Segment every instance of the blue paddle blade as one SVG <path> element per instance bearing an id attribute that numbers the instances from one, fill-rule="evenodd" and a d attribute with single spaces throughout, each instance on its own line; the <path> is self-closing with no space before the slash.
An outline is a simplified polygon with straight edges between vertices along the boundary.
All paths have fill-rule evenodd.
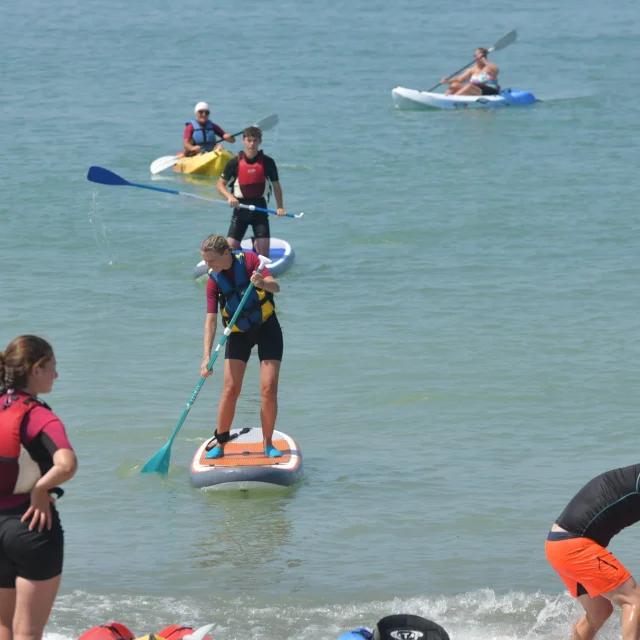
<path id="1" fill-rule="evenodd" d="M 170 444 L 168 443 L 150 458 L 140 470 L 141 473 L 158 473 L 163 475 L 167 475 L 169 469 L 170 457 Z"/>
<path id="2" fill-rule="evenodd" d="M 87 178 L 90 181 L 107 185 L 119 186 L 130 185 L 129 182 L 120 176 L 107 169 L 97 166 L 91 166 L 88 171 Z"/>

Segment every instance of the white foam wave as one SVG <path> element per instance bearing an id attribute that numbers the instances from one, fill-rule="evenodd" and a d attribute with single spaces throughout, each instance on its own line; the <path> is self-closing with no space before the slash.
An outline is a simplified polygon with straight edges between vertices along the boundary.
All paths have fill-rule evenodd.
<path id="1" fill-rule="evenodd" d="M 372 627 L 379 618 L 395 613 L 410 613 L 430 618 L 443 626 L 454 640 L 563 640 L 570 636 L 571 625 L 580 617 L 580 607 L 566 594 L 555 595 L 517 592 L 498 594 L 489 588 L 452 596 L 421 596 L 413 598 L 337 604 L 295 603 L 290 599 L 264 605 L 249 597 L 225 601 L 214 593 L 193 599 L 179 599 L 160 597 L 96 595 L 77 591 L 59 597 L 44 640 L 75 640 L 81 633 L 94 626 L 112 621 L 122 622 L 140 637 L 174 623 L 199 626 L 215 621 L 214 640 L 246 640 L 256 638 L 263 640 L 297 640 L 303 638 L 318 640 L 334 640 L 342 633 L 358 626 Z M 619 615 L 615 615 L 600 633 L 601 640 L 612 640 L 620 636 Z"/>

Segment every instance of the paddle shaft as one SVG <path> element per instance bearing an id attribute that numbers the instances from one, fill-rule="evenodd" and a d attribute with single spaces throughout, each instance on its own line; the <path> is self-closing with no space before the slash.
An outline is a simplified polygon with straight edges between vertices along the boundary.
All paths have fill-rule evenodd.
<path id="1" fill-rule="evenodd" d="M 259 207 L 253 205 L 239 204 L 238 208 L 246 209 L 252 211 L 257 211 L 267 213 L 274 215 L 278 215 L 276 210 L 267 209 Z M 297 214 L 293 214 L 287 213 L 280 217 L 300 218 L 304 215 L 303 213 Z"/>
<path id="2" fill-rule="evenodd" d="M 213 143 L 214 145 L 219 143 L 225 141 L 225 138 L 223 137 L 221 138 L 216 140 L 215 137 Z M 244 132 L 244 129 L 240 131 L 230 135 L 234 138 L 240 135 Z"/>
<path id="3" fill-rule="evenodd" d="M 279 120 L 277 114 L 272 114 L 260 120 L 252 126 L 256 127 L 262 130 L 262 131 L 269 130 L 278 124 Z M 234 138 L 244 133 L 246 128 L 236 133 L 232 134 Z M 218 142 L 225 140 L 222 137 Z"/>
<path id="4" fill-rule="evenodd" d="M 158 191 L 192 198 L 220 204 L 227 204 L 227 202 L 223 200 L 201 196 L 198 195 L 160 187 L 155 187 L 138 183 L 129 182 L 128 185 L 151 190 Z M 239 204 L 239 208 L 258 211 L 275 215 L 277 215 L 277 211 L 258 207 L 253 205 L 249 205 Z M 287 213 L 284 217 L 296 218 L 296 215 Z"/>
<path id="5" fill-rule="evenodd" d="M 456 76 L 460 73 L 465 70 L 473 64 L 474 64 L 475 60 L 467 64 L 455 72 L 446 77 L 447 80 L 449 80 Z M 443 84 L 442 82 L 438 82 L 438 83 L 426 91 L 428 92 L 432 92 Z"/>
<path id="6" fill-rule="evenodd" d="M 225 343 L 242 309 L 255 286 L 250 282 L 231 320 L 225 329 L 222 337 L 213 353 L 207 366 L 207 371 L 211 371 L 221 348 Z M 201 377 L 188 402 L 166 446 L 170 447 L 182 426 L 206 379 L 205 377 Z M 261 262 L 259 267 L 257 273 L 261 272 L 267 260 L 261 256 Z"/>
<path id="7" fill-rule="evenodd" d="M 498 41 L 491 47 L 486 50 L 490 53 L 496 50 L 502 49 L 515 40 L 516 31 L 514 30 L 502 38 Z M 446 77 L 447 81 L 451 79 L 475 63 L 475 58 L 473 61 L 467 64 L 455 72 Z M 428 92 L 432 92 L 443 84 L 441 81 L 431 88 L 426 91 Z"/>
<path id="8" fill-rule="evenodd" d="M 214 146 L 222 142 L 226 141 L 224 137 L 218 138 L 216 138 L 214 134 L 214 141 L 208 144 L 213 144 Z M 237 133 L 231 134 L 231 137 L 235 138 L 243 133 L 244 129 Z M 183 154 L 176 154 L 174 157 L 176 158 L 176 162 L 181 158 Z M 197 146 L 201 146 L 203 145 L 199 145 Z M 203 153 L 202 151 L 199 153 Z"/>

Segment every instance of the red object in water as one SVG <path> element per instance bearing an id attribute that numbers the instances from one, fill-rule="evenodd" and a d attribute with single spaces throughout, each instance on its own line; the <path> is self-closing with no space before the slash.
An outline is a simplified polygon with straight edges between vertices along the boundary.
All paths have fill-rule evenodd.
<path id="1" fill-rule="evenodd" d="M 124 625 L 118 622 L 115 622 L 95 627 L 82 634 L 78 640 L 134 640 L 135 638 L 134 634 Z"/>
<path id="2" fill-rule="evenodd" d="M 191 634 L 195 631 L 193 628 L 180 625 L 174 624 L 162 630 L 155 635 L 166 640 L 180 640 L 186 635 Z M 205 636 L 204 640 L 212 640 L 211 636 Z"/>

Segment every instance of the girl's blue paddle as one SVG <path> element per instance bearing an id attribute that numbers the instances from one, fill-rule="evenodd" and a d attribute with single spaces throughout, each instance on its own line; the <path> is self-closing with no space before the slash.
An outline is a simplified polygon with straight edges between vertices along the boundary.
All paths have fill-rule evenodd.
<path id="1" fill-rule="evenodd" d="M 176 190 L 158 187 L 131 182 L 109 170 L 98 166 L 91 166 L 87 175 L 87 180 L 100 184 L 115 186 L 131 186 L 149 190 L 183 196 L 220 204 L 228 204 L 223 200 L 201 196 Z M 277 212 L 273 210 L 260 208 L 249 205 L 240 205 L 240 207 L 272 214 L 277 216 Z M 290 214 L 288 213 L 280 217 L 301 218 L 305 214 L 302 212 L 298 214 Z"/>
<path id="2" fill-rule="evenodd" d="M 141 470 L 141 473 L 150 473 L 155 472 L 164 475 L 168 474 L 171 452 L 171 447 L 189 412 L 191 407 L 195 401 L 200 390 L 207 378 L 201 377 L 181 416 L 179 421 L 174 429 L 168 442 L 145 463 Z M 207 366 L 207 370 L 211 371 L 216 360 L 220 349 L 225 343 L 242 309 L 254 287 L 251 281 L 241 300 L 239 305 L 225 330 L 222 338 L 219 342 Z M 259 255 L 260 265 L 256 272 L 260 273 L 265 265 L 271 262 L 271 259 Z"/>

